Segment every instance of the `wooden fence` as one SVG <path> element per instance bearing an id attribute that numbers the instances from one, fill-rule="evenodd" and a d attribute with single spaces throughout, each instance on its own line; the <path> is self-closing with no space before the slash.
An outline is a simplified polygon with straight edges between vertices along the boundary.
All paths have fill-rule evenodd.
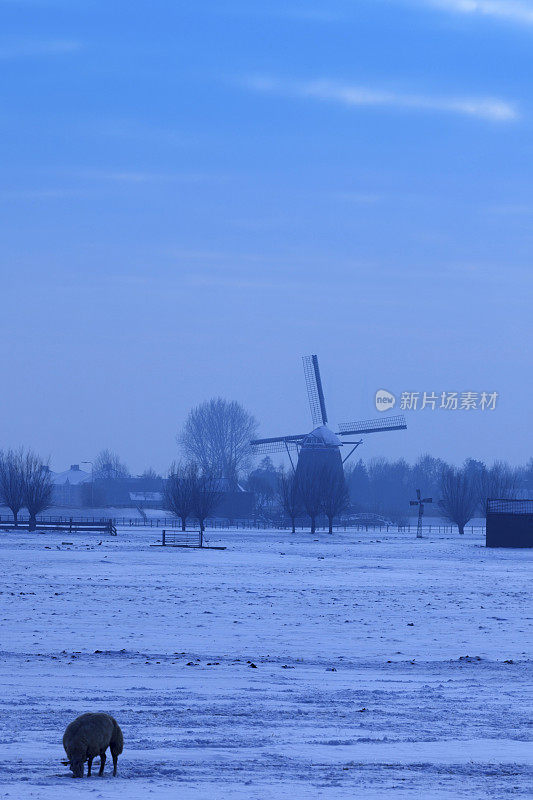
<path id="1" fill-rule="evenodd" d="M 99 530 L 101 526 L 112 525 L 116 532 L 116 528 L 151 528 L 181 531 L 181 521 L 176 517 L 139 518 L 117 517 L 108 518 L 85 516 L 70 517 L 62 516 L 38 516 L 37 521 L 38 528 L 77 529 L 90 530 L 93 525 Z M 230 521 L 221 519 L 207 519 L 206 528 L 210 530 L 274 530 L 285 531 L 291 527 L 289 522 L 246 519 Z M 417 523 L 401 526 L 382 524 L 344 522 L 341 520 L 333 525 L 333 531 L 397 532 L 416 533 Z M 428 535 L 434 533 L 451 535 L 457 533 L 457 527 L 453 525 L 435 524 L 423 525 L 423 532 Z M 485 525 L 466 526 L 465 531 L 474 534 L 485 535 Z M 13 517 L 0 517 L 0 529 L 14 528 Z M 309 522 L 303 519 L 297 521 L 296 531 L 309 531 Z M 28 528 L 28 519 L 19 518 L 19 528 Z M 326 524 L 316 525 L 317 532 L 329 530 Z"/>
<path id="2" fill-rule="evenodd" d="M 64 531 L 69 533 L 86 532 L 97 532 L 106 533 L 112 536 L 117 536 L 117 528 L 111 519 L 92 522 L 84 522 L 72 519 L 61 521 L 57 521 L 43 520 L 37 517 L 36 526 L 38 530 Z M 24 519 L 18 520 L 16 527 L 13 520 L 5 521 L 0 518 L 0 530 L 29 530 L 29 519 Z"/>

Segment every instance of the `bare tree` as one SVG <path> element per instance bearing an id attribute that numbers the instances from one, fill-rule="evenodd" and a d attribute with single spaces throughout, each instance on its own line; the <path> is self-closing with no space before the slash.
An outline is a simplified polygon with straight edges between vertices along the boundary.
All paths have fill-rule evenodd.
<path id="1" fill-rule="evenodd" d="M 332 469 L 324 469 L 322 476 L 322 510 L 328 520 L 328 530 L 331 535 L 333 532 L 333 522 L 336 517 L 348 508 L 349 504 L 349 493 L 343 472 Z"/>
<path id="2" fill-rule="evenodd" d="M 216 398 L 198 405 L 190 411 L 182 431 L 178 438 L 178 442 L 186 458 L 196 461 L 203 473 L 226 478 L 232 483 L 236 483 L 240 474 L 250 466 L 251 460 L 250 440 L 256 435 L 257 425 L 256 419 L 238 403 L 220 398 Z"/>
<path id="3" fill-rule="evenodd" d="M 202 536 L 205 529 L 205 521 L 213 512 L 221 500 L 223 493 L 219 488 L 219 479 L 215 477 L 200 471 L 196 465 L 192 465 L 195 471 L 192 494 L 192 514 L 198 520 Z"/>
<path id="4" fill-rule="evenodd" d="M 10 509 L 13 515 L 15 527 L 18 525 L 18 514 L 24 503 L 24 494 L 23 471 L 24 456 L 22 448 L 16 451 L 10 449 L 6 452 L 0 452 L 0 501 Z"/>
<path id="5" fill-rule="evenodd" d="M 93 477 L 98 480 L 114 480 L 118 478 L 124 478 L 129 476 L 129 471 L 126 465 L 120 459 L 119 455 L 108 449 L 104 449 L 99 452 L 94 461 L 93 468 Z"/>
<path id="6" fill-rule="evenodd" d="M 285 513 L 291 519 L 292 533 L 295 533 L 295 525 L 296 519 L 303 511 L 303 504 L 301 491 L 296 474 L 292 471 L 287 473 L 282 466 L 278 472 L 277 492 L 279 500 Z"/>
<path id="7" fill-rule="evenodd" d="M 161 479 L 161 476 L 151 467 L 145 469 L 139 477 L 146 481 L 156 481 Z"/>
<path id="8" fill-rule="evenodd" d="M 39 456 L 28 450 L 23 459 L 23 487 L 24 505 L 27 509 L 29 513 L 29 530 L 33 532 L 36 528 L 36 516 L 51 506 L 52 502 L 53 487 L 52 478 L 48 463 L 44 463 Z"/>
<path id="9" fill-rule="evenodd" d="M 191 515 L 193 508 L 193 500 L 196 483 L 198 479 L 198 470 L 195 464 L 189 464 L 184 466 L 174 463 L 170 467 L 168 476 L 164 486 L 163 499 L 164 507 L 181 519 L 182 532 L 186 530 L 186 524 L 187 520 Z"/>
<path id="10" fill-rule="evenodd" d="M 316 521 L 323 509 L 324 470 L 319 467 L 310 467 L 299 473 L 298 478 L 303 505 L 311 523 L 310 528 L 311 534 L 316 533 Z"/>
<path id="11" fill-rule="evenodd" d="M 477 476 L 475 485 L 479 506 L 484 516 L 486 516 L 487 499 L 512 499 L 516 497 L 520 482 L 520 475 L 518 470 L 512 468 L 506 463 L 497 461 L 489 468 L 485 467 Z"/>
<path id="12" fill-rule="evenodd" d="M 460 534 L 464 534 L 465 526 L 475 513 L 478 503 L 478 497 L 474 480 L 464 468 L 460 469 L 449 467 L 443 471 L 441 478 L 439 505 L 446 519 L 456 524 Z"/>

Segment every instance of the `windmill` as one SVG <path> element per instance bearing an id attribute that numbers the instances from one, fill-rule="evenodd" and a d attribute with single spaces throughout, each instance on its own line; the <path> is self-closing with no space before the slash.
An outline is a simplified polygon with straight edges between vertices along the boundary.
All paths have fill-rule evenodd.
<path id="1" fill-rule="evenodd" d="M 340 423 L 338 432 L 334 433 L 328 425 L 324 396 L 317 355 L 303 356 L 303 365 L 313 424 L 314 428 L 310 433 L 252 440 L 251 444 L 254 454 L 265 454 L 286 451 L 294 471 L 300 472 L 310 468 L 325 467 L 341 471 L 344 464 L 364 439 L 350 441 L 343 437 L 357 437 L 361 435 L 407 429 L 404 415 L 391 416 L 351 423 Z M 350 452 L 342 459 L 341 448 L 344 446 L 351 446 Z M 296 469 L 292 458 L 295 453 L 299 457 Z"/>
<path id="2" fill-rule="evenodd" d="M 410 506 L 418 506 L 418 515 L 417 534 L 417 538 L 423 538 L 422 533 L 422 523 L 424 511 L 424 503 L 433 503 L 432 498 L 421 498 L 421 493 L 420 489 L 416 489 L 417 496 L 417 500 L 410 501 Z"/>

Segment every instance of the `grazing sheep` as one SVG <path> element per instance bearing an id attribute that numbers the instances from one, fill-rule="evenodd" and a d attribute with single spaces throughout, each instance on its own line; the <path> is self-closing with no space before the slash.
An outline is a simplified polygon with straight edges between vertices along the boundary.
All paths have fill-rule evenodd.
<path id="1" fill-rule="evenodd" d="M 109 745 L 113 761 L 113 775 L 116 776 L 118 756 L 123 750 L 123 734 L 115 719 L 106 713 L 85 713 L 78 717 L 67 726 L 63 738 L 63 744 L 68 760 L 65 764 L 70 766 L 74 777 L 82 779 L 84 772 L 84 763 L 88 760 L 88 777 L 90 777 L 92 762 L 96 756 L 100 756 L 100 766 L 99 775 L 103 774 L 106 757 L 106 750 Z"/>

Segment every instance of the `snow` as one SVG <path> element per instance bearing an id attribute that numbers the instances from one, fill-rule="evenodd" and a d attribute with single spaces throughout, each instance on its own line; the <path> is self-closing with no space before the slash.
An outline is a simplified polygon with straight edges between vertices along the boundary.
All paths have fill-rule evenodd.
<path id="1" fill-rule="evenodd" d="M 344 800 L 348 798 L 496 798 L 529 796 L 533 779 L 531 645 L 533 628 L 530 581 L 533 550 L 486 550 L 481 535 L 438 535 L 416 540 L 414 534 L 337 532 L 333 535 L 269 531 L 208 531 L 209 544 L 227 546 L 225 551 L 151 547 L 160 537 L 155 529 L 126 529 L 116 539 L 87 534 L 13 532 L 0 535 L 1 587 L 1 633 L 0 798 L 101 797 L 266 800 Z M 69 721 L 86 710 L 104 710 L 114 714 L 124 730 L 125 748 L 115 780 L 107 763 L 105 777 L 74 781 L 63 765 L 62 734 Z"/>
<path id="2" fill-rule="evenodd" d="M 81 506 L 77 507 L 61 505 L 55 505 L 43 512 L 42 517 L 45 522 L 49 517 L 54 518 L 59 517 L 65 519 L 73 518 L 74 519 L 106 519 L 113 518 L 130 520 L 131 519 L 142 519 L 142 515 L 137 507 L 115 507 L 105 506 L 97 507 Z M 9 509 L 4 506 L 0 506 L 0 516 L 5 520 L 12 520 L 12 515 Z M 27 518 L 27 511 L 24 507 L 19 514 L 19 518 Z M 168 512 L 158 510 L 159 519 L 168 515 Z"/>

